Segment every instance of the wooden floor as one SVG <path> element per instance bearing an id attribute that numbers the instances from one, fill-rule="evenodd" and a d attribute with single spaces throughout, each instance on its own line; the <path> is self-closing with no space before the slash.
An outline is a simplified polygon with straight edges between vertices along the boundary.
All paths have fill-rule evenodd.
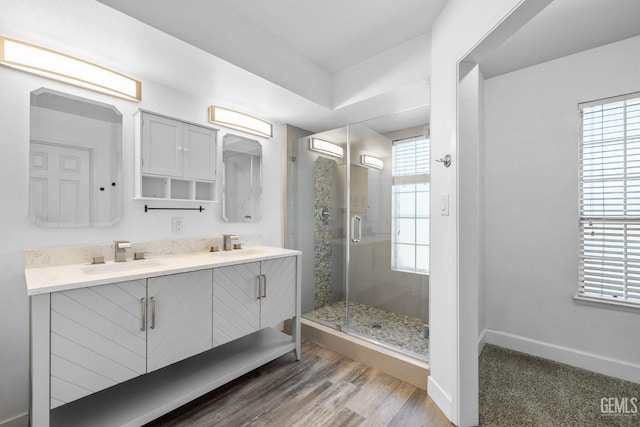
<path id="1" fill-rule="evenodd" d="M 334 352 L 309 342 L 303 342 L 303 358 L 297 363 L 292 354 L 288 354 L 148 424 L 148 426 L 233 426 L 395 426 L 452 426 L 449 421 L 424 391 Z"/>

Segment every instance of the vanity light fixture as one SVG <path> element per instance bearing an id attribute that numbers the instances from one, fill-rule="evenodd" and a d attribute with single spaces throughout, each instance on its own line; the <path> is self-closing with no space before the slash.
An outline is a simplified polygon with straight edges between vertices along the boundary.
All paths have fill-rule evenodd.
<path id="1" fill-rule="evenodd" d="M 314 151 L 320 152 L 326 154 L 336 157 L 341 158 L 344 156 L 344 149 L 340 146 L 334 143 L 324 140 L 316 138 L 310 138 L 310 149 Z"/>
<path id="2" fill-rule="evenodd" d="M 273 135 L 273 129 L 272 124 L 252 116 L 240 112 L 213 105 L 209 107 L 209 121 L 220 125 L 255 135 L 271 138 Z"/>
<path id="3" fill-rule="evenodd" d="M 369 167 L 377 169 L 381 169 L 385 166 L 384 165 L 383 161 L 379 158 L 373 156 L 367 155 L 361 155 L 361 164 L 366 166 Z"/>
<path id="4" fill-rule="evenodd" d="M 0 64 L 50 79 L 59 81 L 91 90 L 135 101 L 141 101 L 141 82 L 119 73 L 72 56 L 28 43 L 0 36 Z"/>

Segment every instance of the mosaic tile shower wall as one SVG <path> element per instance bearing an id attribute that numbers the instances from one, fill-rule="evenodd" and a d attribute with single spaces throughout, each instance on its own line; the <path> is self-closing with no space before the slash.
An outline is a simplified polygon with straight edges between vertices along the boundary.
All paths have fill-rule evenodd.
<path id="1" fill-rule="evenodd" d="M 314 161 L 314 189 L 315 201 L 314 255 L 314 280 L 315 286 L 314 307 L 319 308 L 332 303 L 331 287 L 332 269 L 332 252 L 331 245 L 332 237 L 331 228 L 332 218 L 335 214 L 337 179 L 337 164 L 335 160 L 319 157 Z"/>

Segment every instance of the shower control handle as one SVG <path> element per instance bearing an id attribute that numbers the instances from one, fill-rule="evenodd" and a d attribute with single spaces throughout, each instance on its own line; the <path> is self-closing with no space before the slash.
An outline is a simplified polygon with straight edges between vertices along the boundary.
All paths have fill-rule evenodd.
<path id="1" fill-rule="evenodd" d="M 357 243 L 361 241 L 362 235 L 362 220 L 360 216 L 356 215 L 354 215 L 351 220 L 351 239 L 353 243 Z M 357 238 L 356 235 L 356 227 L 355 222 L 357 221 L 358 222 L 357 231 L 358 229 Z"/>

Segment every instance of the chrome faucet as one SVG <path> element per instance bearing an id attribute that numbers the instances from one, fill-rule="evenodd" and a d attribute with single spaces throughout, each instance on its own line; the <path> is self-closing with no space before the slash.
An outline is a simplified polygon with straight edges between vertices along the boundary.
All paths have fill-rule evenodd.
<path id="1" fill-rule="evenodd" d="M 232 241 L 237 239 L 238 237 L 235 235 L 224 234 L 226 235 L 223 235 L 223 249 L 224 251 L 228 251 L 232 250 L 234 246 Z"/>
<path id="2" fill-rule="evenodd" d="M 126 261 L 126 248 L 130 248 L 132 244 L 128 241 L 115 241 L 115 254 L 114 258 L 115 262 L 122 262 Z"/>

